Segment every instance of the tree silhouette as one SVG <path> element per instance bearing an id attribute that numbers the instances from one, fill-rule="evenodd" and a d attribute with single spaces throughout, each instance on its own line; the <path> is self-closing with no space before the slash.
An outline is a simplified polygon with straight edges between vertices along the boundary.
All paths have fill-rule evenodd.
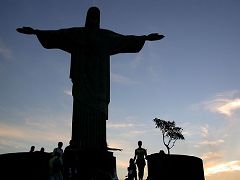
<path id="1" fill-rule="evenodd" d="M 176 127 L 175 122 L 173 121 L 167 121 L 156 118 L 152 120 L 155 122 L 156 128 L 159 128 L 162 133 L 163 142 L 167 149 L 169 155 L 170 153 L 170 149 L 174 147 L 176 140 L 181 139 L 179 140 L 184 140 L 184 136 L 182 134 L 183 129 L 180 127 Z"/>

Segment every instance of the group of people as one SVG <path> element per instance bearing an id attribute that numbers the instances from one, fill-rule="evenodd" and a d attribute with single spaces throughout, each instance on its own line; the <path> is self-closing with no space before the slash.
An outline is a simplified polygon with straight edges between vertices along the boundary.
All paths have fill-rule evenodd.
<path id="1" fill-rule="evenodd" d="M 29 153 L 30 152 L 35 152 L 35 146 L 31 146 Z M 42 146 L 39 152 L 44 152 L 45 150 Z"/>
<path id="2" fill-rule="evenodd" d="M 144 169 L 146 164 L 145 160 L 147 155 L 147 150 L 143 148 L 142 147 L 142 141 L 138 141 L 138 147 L 139 148 L 135 149 L 135 154 L 133 159 L 132 157 L 129 161 L 129 165 L 127 169 L 128 170 L 128 174 L 126 180 L 137 180 L 137 168 L 138 170 L 138 180 L 143 180 L 144 173 Z"/>
<path id="3" fill-rule="evenodd" d="M 52 155 L 49 161 L 49 179 L 52 180 L 57 180 L 70 179 L 75 176 L 77 175 L 78 171 L 76 161 L 77 163 L 77 153 L 74 153 L 75 150 L 74 145 L 72 140 L 70 140 L 68 145 L 63 151 L 63 142 L 58 142 L 58 147 L 54 148 Z M 138 147 L 139 148 L 135 149 L 135 153 L 134 158 L 129 159 L 128 174 L 126 180 L 143 180 L 144 173 L 144 169 L 146 164 L 145 160 L 147 155 L 147 150 L 143 148 L 142 147 L 142 141 L 138 141 Z M 35 146 L 31 146 L 30 151 L 31 152 L 35 152 Z M 44 152 L 44 148 L 41 148 L 40 152 Z M 138 169 L 138 174 L 137 172 Z"/>
<path id="4" fill-rule="evenodd" d="M 70 139 L 69 144 L 64 150 L 62 148 L 63 144 L 62 142 L 58 142 L 58 147 L 54 149 L 52 154 L 53 154 L 52 158 L 49 161 L 49 168 L 50 180 L 63 180 L 63 173 L 65 178 L 66 179 L 70 179 L 74 176 L 77 175 L 77 167 L 75 163 L 77 159 L 76 153 L 74 153 L 75 150 L 74 145 L 72 139 L 71 141 Z"/>
<path id="5" fill-rule="evenodd" d="M 49 179 L 51 180 L 55 180 L 72 179 L 70 178 L 77 174 L 76 161 L 77 156 L 75 155 L 78 153 L 74 153 L 75 148 L 74 147 L 72 140 L 70 140 L 69 144 L 63 151 L 63 142 L 58 142 L 58 146 L 55 148 L 54 149 L 52 153 L 50 153 L 50 158 L 48 162 L 49 175 Z M 31 146 L 30 150 L 28 151 L 31 153 L 39 152 L 44 153 L 45 151 L 45 149 L 43 147 L 39 150 L 41 151 L 35 151 L 35 146 Z"/>

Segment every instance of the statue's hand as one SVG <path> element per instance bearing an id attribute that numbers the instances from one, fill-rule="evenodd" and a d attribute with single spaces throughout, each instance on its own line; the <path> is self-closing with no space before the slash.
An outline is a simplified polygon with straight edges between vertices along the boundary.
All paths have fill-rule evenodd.
<path id="1" fill-rule="evenodd" d="M 35 34 L 35 30 L 33 28 L 29 27 L 21 27 L 23 28 L 19 28 L 15 29 L 17 30 L 17 32 L 25 34 Z"/>
<path id="2" fill-rule="evenodd" d="M 164 35 L 160 35 L 157 33 L 152 33 L 146 36 L 147 37 L 146 40 L 152 41 L 159 40 L 165 37 Z"/>

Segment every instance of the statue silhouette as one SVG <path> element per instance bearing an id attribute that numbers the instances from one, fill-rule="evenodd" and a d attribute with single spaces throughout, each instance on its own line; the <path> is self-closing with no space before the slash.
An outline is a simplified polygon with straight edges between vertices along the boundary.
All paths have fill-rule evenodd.
<path id="1" fill-rule="evenodd" d="M 154 33 L 147 35 L 140 36 L 130 35 L 124 35 L 116 33 L 112 31 L 100 28 L 100 10 L 96 7 L 90 7 L 87 13 L 85 27 L 77 27 L 55 30 L 40 30 L 27 27 L 17 28 L 17 31 L 24 34 L 36 35 L 43 47 L 49 49 L 60 49 L 71 54 L 71 62 L 70 77 L 73 84 L 72 88 L 73 104 L 72 127 L 72 139 L 77 146 L 82 150 L 107 150 L 106 143 L 106 121 L 108 118 L 108 107 L 110 100 L 110 56 L 119 53 L 136 53 L 140 51 L 146 41 L 153 41 L 162 39 L 165 36 Z"/>

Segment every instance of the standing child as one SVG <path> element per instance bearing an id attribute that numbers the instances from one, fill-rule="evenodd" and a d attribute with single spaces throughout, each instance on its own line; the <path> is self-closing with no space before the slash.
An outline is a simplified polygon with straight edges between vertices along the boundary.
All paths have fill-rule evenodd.
<path id="1" fill-rule="evenodd" d="M 127 180 L 137 180 L 137 175 L 136 166 L 134 162 L 134 159 L 131 158 L 129 161 L 129 167 L 127 168 L 128 170 L 128 176 Z"/>

